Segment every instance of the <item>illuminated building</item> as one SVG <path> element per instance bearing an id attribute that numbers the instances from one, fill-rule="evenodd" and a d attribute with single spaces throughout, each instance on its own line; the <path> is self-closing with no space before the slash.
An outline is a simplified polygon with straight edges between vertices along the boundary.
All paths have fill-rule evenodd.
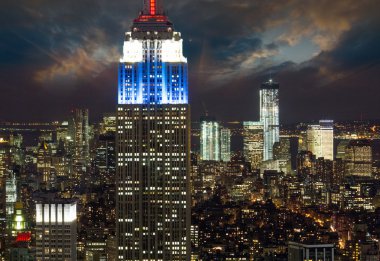
<path id="1" fill-rule="evenodd" d="M 344 160 L 345 168 L 345 175 L 348 176 L 352 175 L 353 176 L 361 176 L 372 177 L 372 148 L 369 140 L 351 140 L 346 147 Z"/>
<path id="2" fill-rule="evenodd" d="M 329 187 L 331 185 L 333 176 L 333 161 L 324 159 L 325 158 L 318 158 L 317 160 L 316 158 L 315 170 L 316 180 L 319 181 L 323 182 L 325 185 Z"/>
<path id="3" fill-rule="evenodd" d="M 331 120 L 321 120 L 318 125 L 309 125 L 307 132 L 307 143 L 308 151 L 310 151 L 318 158 L 324 157 L 322 158 L 329 160 L 334 160 L 334 122 Z"/>
<path id="4" fill-rule="evenodd" d="M 264 131 L 264 145 L 263 160 L 265 161 L 273 159 L 273 146 L 275 142 L 279 142 L 279 84 L 274 82 L 270 79 L 269 81 L 262 84 L 260 91 L 260 121 L 262 122 Z"/>
<path id="5" fill-rule="evenodd" d="M 72 116 L 70 130 L 74 143 L 75 151 L 75 161 L 83 164 L 87 164 L 89 157 L 89 141 L 90 137 L 89 132 L 89 113 L 88 109 L 75 109 Z"/>
<path id="6" fill-rule="evenodd" d="M 77 207 L 76 202 L 71 200 L 58 199 L 51 202 L 36 202 L 36 261 L 53 260 L 62 260 L 73 261 L 77 260 L 77 251 L 76 247 L 77 241 Z"/>
<path id="7" fill-rule="evenodd" d="M 53 171 L 52 162 L 52 158 L 51 151 L 48 145 L 45 141 L 42 141 L 40 147 L 38 150 L 37 159 L 37 171 L 42 177 L 42 181 L 46 186 L 47 189 L 51 189 L 51 188 L 55 187 L 55 182 L 56 178 L 54 174 L 55 174 L 55 171 Z"/>
<path id="8" fill-rule="evenodd" d="M 220 142 L 221 156 L 221 160 L 225 162 L 229 162 L 231 159 L 231 133 L 230 129 L 226 128 L 221 128 L 220 135 Z"/>
<path id="9" fill-rule="evenodd" d="M 107 113 L 103 115 L 103 120 L 101 124 L 101 134 L 109 133 L 110 132 L 115 133 L 116 131 L 116 114 L 112 113 Z"/>
<path id="10" fill-rule="evenodd" d="M 11 223 L 12 236 L 16 237 L 19 234 L 21 234 L 21 236 L 19 238 L 22 236 L 22 232 L 26 232 L 25 231 L 27 227 L 27 224 L 24 213 L 23 209 L 23 205 L 21 202 L 17 202 L 16 204 L 15 202 L 15 209 Z"/>
<path id="11" fill-rule="evenodd" d="M 201 122 L 200 151 L 201 160 L 208 161 L 220 161 L 221 152 L 220 135 L 220 124 L 216 121 L 214 117 L 206 116 L 201 118 Z"/>
<path id="12" fill-rule="evenodd" d="M 355 177 L 351 176 L 346 178 L 345 182 L 340 186 L 340 190 L 342 195 L 342 206 L 344 210 L 362 212 L 363 210 L 368 211 L 375 211 L 374 203 L 374 199 L 377 190 L 375 185 L 376 181 L 369 179 L 364 179 L 361 177 Z"/>
<path id="13" fill-rule="evenodd" d="M 244 156 L 249 163 L 250 161 L 252 169 L 259 169 L 261 164 L 263 160 L 264 146 L 264 125 L 260 122 L 243 122 L 243 130 Z"/>
<path id="14" fill-rule="evenodd" d="M 114 184 L 115 180 L 116 163 L 115 146 L 115 135 L 110 132 L 106 133 L 108 134 L 100 135 L 98 139 L 98 144 L 96 148 L 95 165 L 96 175 L 95 180 L 100 183 Z"/>
<path id="15" fill-rule="evenodd" d="M 315 155 L 314 155 L 309 151 L 300 151 L 297 155 L 297 174 L 302 176 L 304 177 L 314 174 L 315 168 L 315 161 L 316 163 Z"/>
<path id="16" fill-rule="evenodd" d="M 337 146 L 337 151 L 336 158 L 344 159 L 345 158 L 346 148 L 348 145 L 350 141 L 351 140 L 343 140 L 339 141 L 339 142 Z"/>
<path id="17" fill-rule="evenodd" d="M 6 179 L 6 213 L 7 217 L 10 217 L 14 212 L 14 206 L 17 200 L 17 183 L 15 173 L 12 171 L 8 171 L 8 173 Z"/>
<path id="18" fill-rule="evenodd" d="M 183 55 L 181 34 L 175 31 L 172 24 L 164 14 L 160 0 L 145 0 L 143 12 L 134 21 L 131 31 L 125 34 L 124 49 L 119 66 L 119 76 L 116 149 L 117 153 L 117 216 L 118 260 L 190 260 L 190 245 L 190 108 L 188 101 L 188 83 L 187 60 Z"/>
<path id="19" fill-rule="evenodd" d="M 9 166 L 11 158 L 10 157 L 10 149 L 9 142 L 5 140 L 3 139 L 5 138 L 0 138 L 0 178 L 5 177 L 6 171 Z"/>
<path id="20" fill-rule="evenodd" d="M 334 251 L 334 245 L 332 244 L 304 244 L 292 242 L 288 242 L 288 259 L 289 261 L 312 260 L 318 260 L 333 261 L 335 260 Z"/>

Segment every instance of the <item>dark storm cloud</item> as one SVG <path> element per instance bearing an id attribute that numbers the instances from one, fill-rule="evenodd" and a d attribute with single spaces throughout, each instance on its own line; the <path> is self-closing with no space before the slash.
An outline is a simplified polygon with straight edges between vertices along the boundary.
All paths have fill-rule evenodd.
<path id="1" fill-rule="evenodd" d="M 378 105 L 375 100 L 378 95 L 379 78 L 378 74 L 379 50 L 378 46 L 380 27 L 376 12 L 379 0 L 341 0 L 335 1 L 293 0 L 271 1 L 235 0 L 166 0 L 166 9 L 177 30 L 181 31 L 185 40 L 185 52 L 189 60 L 191 98 L 195 119 L 203 112 L 202 102 L 210 112 L 223 119 L 255 120 L 258 116 L 258 87 L 271 73 L 281 84 L 281 116 L 284 121 L 315 119 L 320 117 L 355 118 L 359 111 L 372 118 L 377 118 Z M 42 119 L 63 118 L 72 107 L 81 106 L 89 107 L 94 115 L 115 109 L 117 76 L 117 61 L 121 54 L 123 35 L 142 6 L 142 1 L 112 0 L 79 0 L 21 0 L 15 1 L 3 0 L 0 4 L 0 87 L 3 99 L 0 105 L 0 119 Z M 292 59 L 292 54 L 303 50 L 305 63 L 297 64 Z"/>

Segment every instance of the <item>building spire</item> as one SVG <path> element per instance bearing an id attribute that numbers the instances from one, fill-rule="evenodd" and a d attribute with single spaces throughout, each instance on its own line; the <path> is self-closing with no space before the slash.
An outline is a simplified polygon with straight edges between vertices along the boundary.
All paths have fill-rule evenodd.
<path id="1" fill-rule="evenodd" d="M 144 9 L 143 13 L 146 15 L 154 16 L 159 15 L 163 15 L 162 4 L 161 5 L 162 0 L 144 0 Z"/>

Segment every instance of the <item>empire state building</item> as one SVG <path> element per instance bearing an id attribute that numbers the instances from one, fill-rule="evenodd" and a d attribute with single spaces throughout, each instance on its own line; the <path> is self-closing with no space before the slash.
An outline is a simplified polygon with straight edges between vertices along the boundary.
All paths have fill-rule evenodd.
<path id="1" fill-rule="evenodd" d="M 143 10 L 134 21 L 130 31 L 125 34 L 123 53 L 119 67 L 117 124 L 117 198 L 116 202 L 118 251 L 118 260 L 179 260 L 190 261 L 190 197 L 189 182 L 190 154 L 190 107 L 188 103 L 188 77 L 187 60 L 183 55 L 183 41 L 179 32 L 175 31 L 173 25 L 164 13 L 161 0 L 145 0 Z"/>

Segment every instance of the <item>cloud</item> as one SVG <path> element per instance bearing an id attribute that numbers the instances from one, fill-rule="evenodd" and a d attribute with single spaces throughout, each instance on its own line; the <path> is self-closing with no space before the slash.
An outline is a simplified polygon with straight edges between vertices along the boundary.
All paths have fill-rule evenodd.
<path id="1" fill-rule="evenodd" d="M 62 82 L 74 81 L 82 78 L 91 77 L 95 77 L 105 70 L 111 65 L 116 63 L 120 55 L 118 48 L 114 45 L 107 46 L 105 43 L 105 33 L 98 29 L 96 29 L 92 32 L 87 34 L 82 37 L 82 43 L 78 46 L 74 46 L 72 51 L 65 57 L 54 59 L 52 64 L 38 71 L 36 71 L 34 79 L 38 82 L 52 84 L 56 82 Z"/>
<path id="2" fill-rule="evenodd" d="M 218 112 L 221 119 L 254 119 L 258 108 L 258 90 L 260 83 L 272 72 L 281 85 L 281 118 L 287 121 L 324 116 L 328 110 L 337 117 L 348 117 L 342 101 L 337 109 L 333 102 L 343 97 L 353 107 L 348 110 L 379 111 L 375 104 L 364 100 L 372 101 L 376 95 L 372 86 L 379 86 L 378 76 L 369 73 L 378 68 L 379 50 L 378 46 L 380 26 L 377 10 L 378 0 L 319 0 L 279 0 L 275 1 L 229 0 L 165 0 L 166 9 L 177 30 L 183 33 L 186 55 L 189 59 L 190 90 L 195 119 L 202 112 L 201 101 L 205 102 L 211 112 Z M 59 116 L 74 105 L 84 103 L 96 112 L 114 108 L 117 82 L 117 62 L 121 54 L 123 37 L 141 6 L 141 1 L 107 0 L 56 1 L 46 0 L 2 0 L 0 4 L 0 63 L 3 68 L 0 79 L 0 89 L 6 98 L 0 109 L 0 118 L 9 114 L 23 118 L 26 107 L 34 115 L 45 115 L 49 106 L 49 117 Z M 356 82 L 360 87 L 360 94 L 363 101 L 356 101 L 358 90 L 354 86 Z M 21 100 L 19 108 L 8 109 Z"/>

